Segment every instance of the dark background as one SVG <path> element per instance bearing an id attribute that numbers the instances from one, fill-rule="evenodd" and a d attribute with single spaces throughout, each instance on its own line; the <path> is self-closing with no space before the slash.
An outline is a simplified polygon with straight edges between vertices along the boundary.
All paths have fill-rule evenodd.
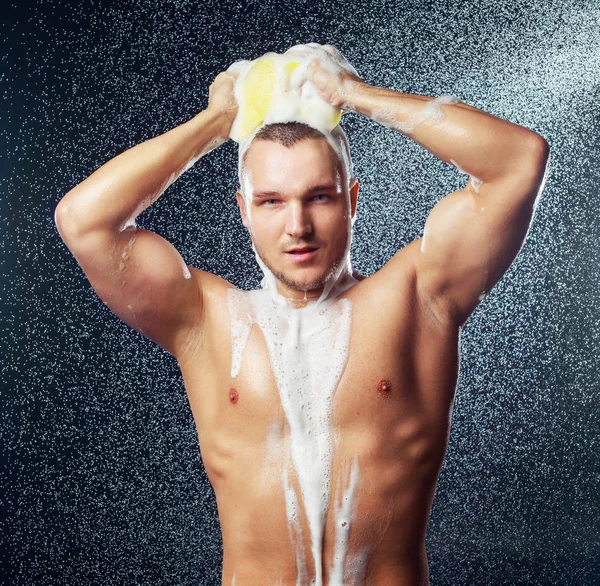
<path id="1" fill-rule="evenodd" d="M 59 198 L 110 158 L 187 120 L 207 105 L 209 83 L 233 62 L 312 41 L 336 45 L 368 83 L 425 96 L 450 95 L 542 134 L 552 146 L 551 171 L 526 243 L 508 272 L 467 322 L 461 338 L 461 370 L 449 447 L 438 485 L 427 538 L 432 586 L 472 584 L 600 584 L 599 480 L 599 234 L 600 11 L 596 2 L 404 2 L 374 1 L 311 3 L 186 1 L 58 2 L 3 3 L 0 25 L 0 582 L 11 584 L 220 584 L 221 540 L 215 501 L 201 462 L 194 425 L 177 364 L 170 355 L 124 324 L 104 306 L 58 235 L 52 216 Z M 354 268 L 369 276 L 398 250 L 421 235 L 428 212 L 441 197 L 465 185 L 467 177 L 400 134 L 356 114 L 343 116 L 361 186 L 352 252 Z M 261 276 L 235 204 L 237 145 L 229 141 L 199 161 L 138 218 L 138 224 L 171 240 L 189 264 L 213 272 L 245 289 L 258 288 Z"/>

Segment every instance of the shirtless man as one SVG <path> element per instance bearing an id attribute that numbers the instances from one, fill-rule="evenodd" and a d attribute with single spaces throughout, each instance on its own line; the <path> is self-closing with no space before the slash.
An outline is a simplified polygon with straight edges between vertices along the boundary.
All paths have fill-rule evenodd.
<path id="1" fill-rule="evenodd" d="M 155 233 L 136 227 L 134 218 L 154 201 L 192 163 L 227 139 L 238 107 L 232 93 L 236 75 L 228 71 L 218 75 L 209 90 L 209 106 L 191 120 L 112 159 L 64 196 L 54 215 L 59 232 L 103 302 L 125 322 L 170 352 L 180 365 L 197 429 L 203 462 L 216 495 L 224 545 L 223 584 L 241 586 L 316 584 L 398 586 L 429 585 L 425 535 L 439 471 L 446 451 L 459 368 L 460 329 L 481 300 L 507 270 L 524 243 L 544 181 L 549 151 L 546 141 L 536 133 L 456 101 L 436 102 L 442 118 L 422 116 L 434 99 L 371 86 L 348 72 L 333 74 L 316 63 L 307 76 L 330 105 L 363 114 L 409 136 L 438 157 L 471 175 L 465 188 L 444 197 L 432 208 L 424 227 L 424 235 L 396 253 L 385 266 L 367 278 L 354 273 L 355 282 L 335 299 L 350 301 L 352 313 L 347 359 L 336 387 L 331 420 L 336 439 L 331 458 L 331 487 L 316 550 L 312 527 L 302 509 L 302 489 L 292 473 L 285 487 L 281 476 L 288 468 L 290 431 L 263 331 L 256 326 L 250 330 L 235 379 L 232 375 L 231 291 L 238 289 L 220 277 L 186 265 L 174 247 Z M 341 182 L 339 162 L 324 138 L 300 138 L 290 148 L 273 140 L 256 140 L 248 150 L 245 164 L 252 173 L 251 219 L 240 191 L 236 194 L 243 222 L 250 231 L 257 253 L 277 278 L 277 289 L 295 311 L 318 299 L 333 268 L 339 264 L 347 239 L 348 212 L 355 217 L 359 182 Z M 352 499 L 353 510 L 341 522 L 334 501 L 348 485 L 342 469 L 354 457 L 361 477 Z M 290 494 L 299 502 L 295 538 L 290 528 Z M 298 247 L 317 247 L 310 259 L 300 260 L 288 251 Z M 344 527 L 349 531 L 342 551 L 339 536 Z M 281 430 L 277 441 L 273 451 L 272 430 Z"/>

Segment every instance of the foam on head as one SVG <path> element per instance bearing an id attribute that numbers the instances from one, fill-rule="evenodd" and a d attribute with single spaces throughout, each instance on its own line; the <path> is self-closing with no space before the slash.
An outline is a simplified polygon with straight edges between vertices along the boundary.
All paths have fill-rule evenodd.
<path id="1" fill-rule="evenodd" d="M 347 197 L 348 221 L 348 237 L 343 259 L 330 276 L 317 303 L 321 302 L 329 296 L 333 297 L 354 284 L 350 255 L 352 229 L 355 219 L 351 216 L 350 189 L 354 181 L 353 168 L 347 137 L 339 124 L 343 111 L 333 107 L 320 97 L 306 76 L 306 69 L 310 61 L 315 59 L 332 73 L 340 73 L 343 69 L 357 76 L 356 70 L 332 47 L 311 43 L 293 47 L 281 55 L 270 52 L 253 61 L 238 61 L 228 69 L 239 73 L 234 90 L 238 106 L 238 113 L 230 131 L 230 137 L 239 144 L 238 155 L 238 177 L 250 224 L 252 223 L 251 206 L 253 191 L 251 170 L 243 163 L 246 153 L 261 130 L 269 124 L 284 122 L 298 122 L 303 123 L 318 131 L 331 147 L 341 164 L 342 173 L 341 182 Z M 269 290 L 278 304 L 287 304 L 287 300 L 278 293 L 276 278 L 260 258 L 253 244 L 256 260 L 264 274 L 261 286 Z"/>

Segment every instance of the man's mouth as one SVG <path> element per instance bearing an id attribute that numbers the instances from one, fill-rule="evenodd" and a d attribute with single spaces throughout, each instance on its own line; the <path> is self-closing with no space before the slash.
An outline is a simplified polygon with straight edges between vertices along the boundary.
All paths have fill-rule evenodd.
<path id="1" fill-rule="evenodd" d="M 299 247 L 288 250 L 286 253 L 287 254 L 296 260 L 301 261 L 307 260 L 313 256 L 319 248 L 313 247 L 305 246 L 307 247 Z"/>

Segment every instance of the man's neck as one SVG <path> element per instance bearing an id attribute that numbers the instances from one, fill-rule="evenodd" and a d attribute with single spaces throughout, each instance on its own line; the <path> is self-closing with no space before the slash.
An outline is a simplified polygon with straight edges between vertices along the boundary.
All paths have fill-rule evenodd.
<path id="1" fill-rule="evenodd" d="M 322 293 L 323 287 L 314 290 L 308 291 L 297 290 L 286 287 L 282 287 L 281 283 L 278 283 L 277 287 L 278 289 L 278 293 L 286 299 L 290 305 L 296 309 L 305 307 L 309 303 L 318 300 Z"/>
<path id="2" fill-rule="evenodd" d="M 303 308 L 311 302 L 317 301 L 320 297 L 325 287 L 308 291 L 304 291 L 290 288 L 277 281 L 277 287 L 278 293 L 287 300 L 290 305 L 296 309 Z M 365 277 L 353 270 L 352 273 L 352 278 L 358 281 L 362 281 Z M 347 276 L 341 278 L 348 278 Z"/>

